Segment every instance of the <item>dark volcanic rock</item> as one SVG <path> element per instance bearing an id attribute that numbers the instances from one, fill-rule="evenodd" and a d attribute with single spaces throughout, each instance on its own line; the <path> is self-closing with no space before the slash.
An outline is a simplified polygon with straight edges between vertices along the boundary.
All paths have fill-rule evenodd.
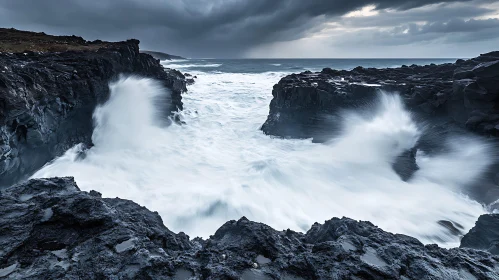
<path id="1" fill-rule="evenodd" d="M 499 255 L 499 214 L 489 214 L 480 216 L 474 227 L 462 238 L 461 243 L 461 248 L 470 248 L 488 251 L 495 255 Z"/>
<path id="2" fill-rule="evenodd" d="M 149 51 L 141 50 L 141 53 L 149 54 L 150 55 L 157 59 L 163 60 L 184 59 L 186 58 L 180 56 L 172 55 L 166 53 L 155 51 Z"/>
<path id="3" fill-rule="evenodd" d="M 373 101 L 380 90 L 398 92 L 403 98 L 408 108 L 426 117 L 442 116 L 466 128 L 484 135 L 499 136 L 499 56 L 497 51 L 468 60 L 459 60 L 453 64 L 432 65 L 381 69 L 358 67 L 350 71 L 343 70 L 339 71 L 327 68 L 317 73 L 306 72 L 287 76 L 274 86 L 269 116 L 262 129 L 266 134 L 284 137 L 301 138 L 313 138 L 320 142 L 328 139 L 327 132 L 331 130 L 331 119 L 345 109 L 360 107 Z"/>
<path id="4" fill-rule="evenodd" d="M 34 33 L 0 28 L 0 115 L 0 187 L 9 185 L 32 174 L 36 170 L 77 143 L 91 144 L 92 124 L 92 113 L 96 105 L 107 100 L 109 93 L 108 84 L 120 74 L 133 74 L 156 79 L 167 88 L 171 89 L 171 100 L 167 101 L 166 112 L 172 112 L 182 108 L 181 93 L 186 90 L 185 77 L 177 70 L 164 69 L 158 61 L 149 55 L 139 53 L 138 40 L 130 40 L 125 42 L 111 43 L 99 41 L 88 42 L 77 36 L 49 36 L 42 33 Z"/>
<path id="5" fill-rule="evenodd" d="M 195 82 L 195 78 L 196 80 L 197 76 L 192 76 L 192 75 L 188 73 L 184 73 L 185 78 L 186 76 L 186 81 L 187 85 L 193 85 Z"/>
<path id="6" fill-rule="evenodd" d="M 165 228 L 159 215 L 130 201 L 118 199 L 102 199 L 99 193 L 93 191 L 89 193 L 80 191 L 71 177 L 70 178 L 32 180 L 25 184 L 5 189 L 0 196 L 2 207 L 0 211 L 0 265 L 2 269 L 15 266 L 15 270 L 8 276 L 14 279 L 60 279 L 109 279 L 112 275 L 118 279 L 132 279 L 142 274 L 144 268 L 149 267 L 149 275 L 153 277 L 158 269 L 165 275 L 173 275 L 175 258 L 170 256 L 173 252 L 187 250 L 191 245 L 186 235 L 173 233 Z"/>
<path id="7" fill-rule="evenodd" d="M 403 180 L 408 180 L 418 168 L 414 157 L 416 149 L 420 149 L 425 137 L 449 131 L 466 130 L 488 136 L 499 137 L 499 56 L 496 51 L 468 60 L 459 60 L 454 63 L 420 66 L 416 65 L 382 69 L 357 67 L 350 71 L 327 68 L 318 73 L 306 72 L 299 74 L 293 74 L 283 78 L 273 87 L 269 116 L 261 128 L 265 134 L 289 138 L 313 138 L 314 142 L 326 142 L 338 134 L 344 110 L 370 108 L 376 102 L 381 91 L 398 93 L 408 109 L 412 111 L 416 119 L 423 120 L 427 127 L 418 144 L 413 150 L 408 151 L 396 158 L 393 167 Z"/>
<path id="8" fill-rule="evenodd" d="M 263 224 L 252 222 L 244 218 L 226 223 L 208 240 L 197 239 L 191 240 L 183 233 L 175 234 L 166 228 L 158 214 L 127 200 L 103 198 L 96 191 L 86 192 L 80 191 L 71 178 L 35 179 L 0 192 L 0 277 L 11 279 L 140 279 L 222 279 L 497 279 L 499 275 L 499 258 L 486 252 L 469 249 L 442 249 L 435 245 L 424 245 L 410 236 L 387 233 L 368 222 L 359 222 L 346 218 L 329 220 L 322 224 L 316 224 L 305 234 L 290 231 L 277 231 Z"/>

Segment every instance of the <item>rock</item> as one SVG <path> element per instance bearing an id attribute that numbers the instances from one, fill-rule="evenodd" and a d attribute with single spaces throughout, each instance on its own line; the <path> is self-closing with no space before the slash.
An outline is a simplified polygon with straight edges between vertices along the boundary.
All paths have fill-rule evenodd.
<path id="1" fill-rule="evenodd" d="M 472 71 L 476 77 L 476 81 L 479 87 L 484 89 L 484 96 L 480 97 L 491 102 L 497 104 L 497 101 L 499 93 L 499 60 L 495 61 L 482 63 L 475 67 Z"/>
<path id="2" fill-rule="evenodd" d="M 404 235 L 387 233 L 368 222 L 360 222 L 346 218 L 334 218 L 322 224 L 314 224 L 306 234 L 290 231 L 277 231 L 264 224 L 252 222 L 245 218 L 225 223 L 213 236 L 206 240 L 199 238 L 191 239 L 183 233 L 175 234 L 165 227 L 159 215 L 131 201 L 117 198 L 102 198 L 98 191 L 84 192 L 79 190 L 72 178 L 34 179 L 0 191 L 0 275 L 8 279 L 184 279 L 191 277 L 195 279 L 464 279 L 498 279 L 499 258 L 486 252 L 469 249 L 444 249 L 434 245 L 424 245 L 414 238 Z M 47 218 L 47 209 L 52 209 L 52 214 Z"/>
<path id="3" fill-rule="evenodd" d="M 152 56 L 157 59 L 164 60 L 173 60 L 173 59 L 177 60 L 182 59 L 187 59 L 185 58 L 180 56 L 172 55 L 166 53 L 155 51 L 148 51 L 142 50 L 139 52 L 143 53 L 148 54 Z"/>
<path id="4" fill-rule="evenodd" d="M 416 162 L 416 149 L 412 149 L 404 152 L 395 159 L 395 161 L 392 166 L 393 166 L 394 171 L 400 176 L 402 180 L 406 181 L 411 178 L 414 172 L 419 169 L 419 168 Z"/>
<path id="5" fill-rule="evenodd" d="M 499 214 L 489 214 L 480 216 L 474 227 L 462 238 L 460 248 L 471 248 L 480 250 L 484 250 L 496 255 L 499 255 Z"/>
<path id="6" fill-rule="evenodd" d="M 317 73 L 306 72 L 285 77 L 274 86 L 269 116 L 261 128 L 265 134 L 289 138 L 313 138 L 319 142 L 327 141 L 328 137 L 323 136 L 331 129 L 330 118 L 345 109 L 361 106 L 375 99 L 379 90 L 398 92 L 403 98 L 407 107 L 418 115 L 427 118 L 443 116 L 460 126 L 484 135 L 498 136 L 496 127 L 499 123 L 498 119 L 485 118 L 477 122 L 473 117 L 477 112 L 489 116 L 499 115 L 499 52 L 493 52 L 468 60 L 459 60 L 452 64 L 431 65 L 381 69 L 357 67 L 350 71 L 326 68 Z"/>
<path id="7" fill-rule="evenodd" d="M 194 78 L 187 78 L 186 80 L 186 84 L 189 85 L 193 85 L 195 82 Z"/>
<path id="8" fill-rule="evenodd" d="M 80 142 L 90 147 L 93 128 L 92 114 L 96 105 L 105 102 L 109 96 L 109 82 L 117 78 L 119 74 L 133 74 L 157 79 L 167 88 L 171 89 L 171 100 L 167 101 L 165 112 L 171 112 L 182 109 L 181 93 L 187 90 L 185 78 L 179 71 L 163 68 L 160 63 L 148 54 L 139 53 L 139 40 L 113 43 L 99 41 L 89 42 L 77 36 L 50 36 L 39 33 L 27 32 L 8 29 L 0 29 L 0 93 L 0 187 L 9 185 L 27 177 L 46 163 Z"/>
<path id="9" fill-rule="evenodd" d="M 0 268 L 7 267 L 15 263 L 18 267 L 8 276 L 14 279 L 24 278 L 39 279 L 78 278 L 91 279 L 115 276 L 119 278 L 134 279 L 141 276 L 139 270 L 149 266 L 151 270 L 149 275 L 154 275 L 155 266 L 165 265 L 161 268 L 163 275 L 173 275 L 173 259 L 168 255 L 173 252 L 190 249 L 191 243 L 186 235 L 173 233 L 165 228 L 159 215 L 130 201 L 118 199 L 104 199 L 96 192 L 81 192 L 71 178 L 58 178 L 34 180 L 3 190 L 0 196 L 1 204 L 0 217 Z M 52 216 L 47 220 L 46 209 L 52 209 Z"/>
<path id="10" fill-rule="evenodd" d="M 433 64 L 422 66 L 413 65 L 406 67 L 381 69 L 357 67 L 350 71 L 326 68 L 316 74 L 309 71 L 284 77 L 273 87 L 269 116 L 260 129 L 266 134 L 286 138 L 313 138 L 313 142 L 325 142 L 337 135 L 341 121 L 341 115 L 345 110 L 352 109 L 358 110 L 375 101 L 382 90 L 399 94 L 407 107 L 417 119 L 421 119 L 428 123 L 435 121 L 445 129 L 463 128 L 484 136 L 499 136 L 499 73 L 499 57 L 494 53 L 488 53 L 473 59 L 438 65 Z M 418 168 L 414 156 L 415 152 L 407 151 L 395 160 L 393 167 L 403 180 L 408 180 Z"/>
<path id="11" fill-rule="evenodd" d="M 336 117 L 340 109 L 345 109 L 352 108 L 366 104 L 374 99 L 376 91 L 375 87 L 360 85 L 362 84 L 352 83 L 345 79 L 333 79 L 329 74 L 317 73 L 304 73 L 300 74 L 293 74 L 282 79 L 274 88 L 272 93 L 274 97 L 271 102 L 270 106 L 271 110 L 267 120 L 261 129 L 267 134 L 292 138 L 313 138 L 320 143 L 330 138 L 325 133 L 331 129 L 331 124 L 330 119 Z M 330 69 L 324 69 L 329 73 Z"/>

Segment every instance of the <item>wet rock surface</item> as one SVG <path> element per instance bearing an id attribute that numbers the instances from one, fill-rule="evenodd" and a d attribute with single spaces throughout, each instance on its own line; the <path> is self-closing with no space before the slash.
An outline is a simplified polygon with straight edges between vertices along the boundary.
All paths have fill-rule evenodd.
<path id="1" fill-rule="evenodd" d="M 461 247 L 471 248 L 488 251 L 495 255 L 499 255 L 499 214 L 489 214 L 480 216 L 474 227 L 462 238 L 461 243 Z"/>
<path id="2" fill-rule="evenodd" d="M 85 192 L 79 190 L 72 178 L 36 179 L 2 190 L 0 196 L 0 276 L 9 279 L 247 279 L 499 279 L 499 258 L 484 251 L 469 249 L 442 249 L 435 245 L 424 245 L 414 238 L 408 236 L 388 233 L 367 222 L 360 222 L 345 218 L 334 218 L 322 224 L 314 224 L 306 234 L 290 231 L 277 231 L 264 224 L 252 222 L 243 217 L 238 221 L 228 221 L 208 239 L 191 239 L 183 233 L 175 234 L 165 227 L 159 215 L 131 201 L 117 198 L 103 198 L 95 191 Z"/>
<path id="3" fill-rule="evenodd" d="M 27 32 L 10 29 L 0 29 L 0 107 L 0 187 L 6 186 L 25 178 L 49 161 L 76 144 L 83 143 L 90 147 L 93 127 L 92 114 L 96 105 L 106 101 L 109 96 L 109 82 L 117 79 L 120 74 L 132 74 L 156 79 L 171 91 L 171 99 L 164 102 L 165 112 L 171 112 L 182 109 L 181 93 L 186 91 L 186 83 L 184 75 L 175 70 L 163 68 L 158 60 L 147 54 L 139 53 L 139 40 L 114 43 L 98 41 L 89 42 L 77 36 L 51 36 L 40 33 Z"/>
<path id="4" fill-rule="evenodd" d="M 423 118 L 440 117 L 459 126 L 483 135 L 499 136 L 499 52 L 491 52 L 469 60 L 459 60 L 454 63 L 420 66 L 414 65 L 382 69 L 358 67 L 350 71 L 327 68 L 318 73 L 306 72 L 287 76 L 274 86 L 269 116 L 262 128 L 265 134 L 294 138 L 313 138 L 320 143 L 332 137 L 328 132 L 334 129 L 335 119 L 343 110 L 362 107 L 373 102 L 380 90 L 399 93 L 403 98 L 408 108 Z"/>
<path id="5" fill-rule="evenodd" d="M 269 116 L 261 128 L 265 134 L 287 138 L 313 138 L 313 142 L 325 142 L 340 134 L 343 114 L 349 110 L 371 114 L 379 97 L 382 91 L 400 95 L 405 105 L 413 114 L 414 119 L 425 126 L 425 131 L 414 148 L 405 152 L 395 159 L 392 167 L 403 180 L 409 180 L 418 168 L 415 158 L 416 151 L 421 150 L 429 154 L 439 145 L 446 133 L 460 134 L 470 132 L 496 139 L 499 135 L 499 52 L 491 52 L 469 60 L 458 60 L 454 63 L 421 66 L 415 65 L 381 69 L 357 67 L 350 71 L 326 68 L 317 73 L 307 72 L 286 76 L 273 88 Z M 497 199 L 497 184 L 492 182 L 499 172 L 499 166 L 495 166 L 482 185 L 495 193 L 478 199 L 482 202 L 489 203 Z M 439 138 L 438 142 L 430 138 Z"/>

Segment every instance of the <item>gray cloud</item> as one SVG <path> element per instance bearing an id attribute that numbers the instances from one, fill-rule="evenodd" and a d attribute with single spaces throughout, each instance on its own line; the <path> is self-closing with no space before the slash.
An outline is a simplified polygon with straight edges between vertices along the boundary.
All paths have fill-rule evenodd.
<path id="1" fill-rule="evenodd" d="M 341 19 L 341 24 L 345 26 L 358 28 L 363 27 L 392 27 L 417 22 L 428 22 L 445 21 L 453 19 L 468 19 L 481 16 L 495 12 L 495 10 L 487 7 L 476 5 L 478 1 L 470 3 L 439 4 L 428 7 L 428 6 L 417 9 L 408 10 L 404 11 L 392 12 L 385 10 L 380 10 L 379 16 L 369 17 L 345 18 Z"/>
<path id="2" fill-rule="evenodd" d="M 429 23 L 417 28 L 411 28 L 409 31 L 410 34 L 435 33 L 443 33 L 466 32 L 473 32 L 480 31 L 486 29 L 491 29 L 499 28 L 499 19 L 494 19 L 478 20 L 472 19 L 468 20 L 458 19 L 452 19 L 448 21 L 433 22 Z"/>
<path id="3" fill-rule="evenodd" d="M 494 10 L 486 8 L 466 5 L 454 6 L 437 9 L 413 10 L 396 13 L 391 13 L 383 12 L 374 17 L 360 18 L 355 18 L 344 20 L 341 27 L 360 29 L 356 34 L 357 36 L 349 38 L 347 37 L 341 42 L 335 44 L 340 44 L 345 46 L 355 44 L 397 45 L 418 44 L 431 42 L 452 43 L 471 42 L 493 40 L 499 39 L 499 18 L 473 19 L 475 17 L 494 12 Z M 372 26 L 377 27 L 373 30 Z"/>
<path id="4" fill-rule="evenodd" d="M 482 41 L 498 39 L 499 29 L 499 19 L 477 20 L 471 20 L 467 21 L 456 19 L 453 20 L 444 22 L 434 22 L 420 25 L 414 24 L 399 26 L 387 31 L 380 31 L 371 33 L 370 42 L 377 41 L 382 45 L 402 45 L 437 41 L 434 43 L 451 43 Z"/>
<path id="5" fill-rule="evenodd" d="M 423 37 L 421 33 L 451 33 L 453 29 L 481 30 L 494 23 L 479 21 L 465 22 L 463 18 L 472 18 L 495 11 L 475 4 L 495 1 L 449 0 L 353 0 L 349 1 L 337 0 L 316 0 L 312 1 L 296 0 L 172 0 L 101 0 L 97 1 L 85 0 L 3 0 L 0 10 L 0 24 L 7 27 L 11 26 L 61 34 L 76 34 L 92 39 L 120 40 L 132 37 L 139 38 L 145 48 L 167 51 L 181 55 L 203 57 L 228 57 L 239 56 L 256 47 L 277 42 L 290 41 L 306 37 L 325 28 L 326 22 L 339 22 L 348 27 L 377 26 L 381 27 L 394 26 L 390 36 L 395 37 L 402 25 L 411 28 L 413 21 L 429 21 L 426 31 L 411 29 L 410 37 Z M 375 5 L 380 14 L 388 15 L 386 11 L 391 11 L 388 17 L 359 18 L 345 19 L 340 16 L 367 5 Z M 440 4 L 425 11 L 416 11 L 421 7 L 433 4 Z M 452 19 L 449 25 L 437 20 L 438 17 Z M 386 30 L 377 32 L 386 37 Z M 460 6 L 454 6 L 457 2 Z"/>

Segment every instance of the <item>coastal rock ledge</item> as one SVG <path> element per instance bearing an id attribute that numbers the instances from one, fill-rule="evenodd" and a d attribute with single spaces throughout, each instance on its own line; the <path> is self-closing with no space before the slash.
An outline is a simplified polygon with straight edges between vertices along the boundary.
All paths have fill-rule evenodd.
<path id="1" fill-rule="evenodd" d="M 244 217 L 237 221 L 228 221 L 207 240 L 197 238 L 192 240 L 183 233 L 175 234 L 165 227 L 159 215 L 131 201 L 117 198 L 102 198 L 100 193 L 80 191 L 72 178 L 35 179 L 0 191 L 0 277 L 8 279 L 232 279 L 453 279 L 499 279 L 499 257 L 484 251 L 464 248 L 444 249 L 434 245 L 424 245 L 416 239 L 408 236 L 388 233 L 370 223 L 344 218 L 334 218 L 322 224 L 315 223 L 306 234 L 289 230 L 277 231 L 266 225 L 250 221 Z M 495 219 L 497 241 L 498 215 L 483 219 Z M 494 240 L 494 235 L 480 241 Z M 478 222 L 477 226 L 494 224 Z M 490 244 L 481 244 L 487 248 L 491 248 Z M 468 238 L 472 247 L 473 240 Z"/>
<path id="2" fill-rule="evenodd" d="M 29 176 L 46 163 L 78 143 L 90 145 L 93 128 L 92 114 L 96 106 L 109 98 L 109 83 L 121 74 L 136 75 L 155 79 L 171 91 L 171 100 L 165 101 L 165 112 L 172 112 L 182 108 L 181 93 L 186 91 L 186 82 L 183 74 L 175 70 L 164 68 L 154 57 L 139 52 L 139 40 L 113 43 L 100 41 L 90 42 L 75 36 L 52 36 L 41 33 L 29 32 L 0 28 L 0 188 L 8 186 Z"/>
<path id="3" fill-rule="evenodd" d="M 499 137 L 499 51 L 483 54 L 473 59 L 465 60 L 459 59 L 455 63 L 435 64 L 421 66 L 415 65 L 381 69 L 357 67 L 350 71 L 327 68 L 315 73 L 309 71 L 284 77 L 273 88 L 269 115 L 262 127 L 263 132 L 269 135 L 293 138 L 311 138 L 320 143 L 331 138 L 332 131 L 338 122 L 336 118 L 343 110 L 357 108 L 373 102 L 380 90 L 399 93 L 407 108 L 423 119 L 436 118 L 482 135 Z"/>

